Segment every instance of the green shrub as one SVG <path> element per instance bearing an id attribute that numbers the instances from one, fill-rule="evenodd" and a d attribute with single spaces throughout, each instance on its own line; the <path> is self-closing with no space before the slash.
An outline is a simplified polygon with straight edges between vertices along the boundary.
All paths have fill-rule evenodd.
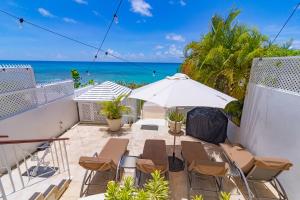
<path id="1" fill-rule="evenodd" d="M 203 196 L 201 195 L 197 195 L 193 197 L 192 200 L 204 200 Z"/>
<path id="2" fill-rule="evenodd" d="M 220 192 L 220 194 L 219 199 L 222 200 L 230 200 L 231 194 L 229 193 L 224 192 Z M 192 197 L 192 200 L 204 200 L 203 196 L 201 195 L 196 195 Z"/>
<path id="3" fill-rule="evenodd" d="M 134 182 L 132 177 L 125 177 L 122 185 L 119 184 L 114 181 L 110 181 L 107 186 L 107 190 L 105 194 L 105 199 L 110 200 L 145 200 L 149 199 L 154 200 L 165 200 L 169 199 L 169 188 L 168 181 L 164 180 L 165 179 L 161 176 L 159 171 L 156 171 L 151 174 L 152 178 L 144 185 L 144 189 L 139 189 L 134 186 Z"/>
<path id="4" fill-rule="evenodd" d="M 220 200 L 230 200 L 231 194 L 230 193 L 222 192 L 220 194 Z"/>
<path id="5" fill-rule="evenodd" d="M 228 103 L 224 109 L 224 110 L 229 116 L 232 122 L 233 122 L 237 125 L 240 126 L 241 116 L 242 118 L 243 103 L 240 101 L 236 100 L 234 101 L 230 101 L 232 102 Z"/>
<path id="6" fill-rule="evenodd" d="M 107 118 L 112 120 L 113 119 L 118 119 L 122 118 L 123 113 L 128 113 L 130 112 L 130 108 L 126 106 L 121 104 L 122 100 L 125 96 L 126 95 L 121 95 L 111 101 L 105 101 L 100 103 L 101 107 L 100 113 L 103 114 Z"/>

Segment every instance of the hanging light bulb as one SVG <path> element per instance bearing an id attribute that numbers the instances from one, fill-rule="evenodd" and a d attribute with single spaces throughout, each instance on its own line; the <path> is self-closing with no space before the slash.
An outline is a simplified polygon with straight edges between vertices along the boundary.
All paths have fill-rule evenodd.
<path id="1" fill-rule="evenodd" d="M 19 28 L 22 29 L 23 28 L 23 24 L 24 20 L 23 18 L 19 18 L 18 23 L 19 21 Z"/>
<path id="2" fill-rule="evenodd" d="M 115 13 L 114 15 L 114 21 L 117 25 L 119 22 L 118 17 Z"/>

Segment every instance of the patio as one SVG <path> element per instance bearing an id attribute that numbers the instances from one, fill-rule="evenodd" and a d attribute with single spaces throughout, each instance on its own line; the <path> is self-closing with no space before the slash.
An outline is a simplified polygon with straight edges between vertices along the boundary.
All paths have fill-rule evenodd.
<path id="1" fill-rule="evenodd" d="M 139 156 L 142 152 L 144 143 L 146 139 L 163 139 L 166 141 L 168 154 L 172 155 L 172 149 L 173 137 L 167 133 L 168 127 L 160 126 L 158 131 L 141 130 L 139 125 L 135 124 L 131 127 L 123 127 L 122 131 L 118 133 L 111 133 L 107 131 L 107 127 L 103 126 L 80 124 L 74 127 L 65 133 L 62 137 L 69 137 L 70 139 L 67 145 L 72 177 L 72 181 L 69 187 L 62 197 L 63 200 L 78 199 L 85 170 L 77 164 L 81 155 L 86 155 L 88 156 L 100 151 L 110 137 L 129 138 L 130 141 L 128 147 L 129 155 Z M 170 183 L 171 199 L 187 199 L 187 179 L 185 170 L 180 172 L 170 172 L 169 179 Z M 217 199 L 218 194 L 215 192 L 204 191 L 207 190 L 214 190 L 214 181 L 204 177 L 196 181 L 202 189 L 200 190 L 196 190 L 191 193 L 192 196 L 196 194 L 203 194 L 206 199 Z M 243 195 L 237 190 L 233 183 L 226 179 L 223 190 L 232 193 L 232 199 L 244 199 Z M 272 199 L 276 197 L 265 187 L 261 184 L 261 188 L 257 187 L 256 191 L 259 197 L 266 199 Z M 210 144 L 205 144 L 205 147 L 208 153 L 217 159 L 221 159 L 218 147 Z M 89 192 L 86 196 L 103 193 L 105 192 L 105 186 L 90 186 Z M 197 141 L 193 138 L 188 136 L 182 136 L 176 140 L 177 147 L 176 148 L 176 155 L 180 156 L 180 141 L 182 140 Z M 93 181 L 103 183 L 104 181 L 103 177 L 96 176 Z M 125 170 L 125 174 L 122 176 L 134 175 L 134 170 Z"/>

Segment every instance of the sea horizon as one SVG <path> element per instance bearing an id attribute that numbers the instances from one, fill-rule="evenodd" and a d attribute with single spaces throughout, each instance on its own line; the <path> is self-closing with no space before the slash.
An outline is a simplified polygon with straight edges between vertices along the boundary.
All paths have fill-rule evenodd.
<path id="1" fill-rule="evenodd" d="M 100 62 L 84 61 L 57 61 L 49 60 L 51 61 L 41 60 L 0 60 L 0 64 L 26 64 L 31 65 L 34 71 L 35 75 L 36 82 L 40 84 L 71 79 L 71 70 L 76 69 L 80 74 L 82 84 L 86 83 L 88 80 L 93 79 L 96 83 L 100 83 L 106 81 L 112 81 L 116 82 L 120 81 L 128 83 L 141 83 L 145 84 L 157 81 L 167 76 L 173 75 L 174 73 L 178 72 L 181 63 L 161 62 L 129 62 L 107 61 Z"/>

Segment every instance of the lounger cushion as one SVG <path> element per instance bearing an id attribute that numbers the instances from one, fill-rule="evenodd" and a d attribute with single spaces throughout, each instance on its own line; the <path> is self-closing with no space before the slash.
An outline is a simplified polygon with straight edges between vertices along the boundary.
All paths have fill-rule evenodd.
<path id="1" fill-rule="evenodd" d="M 254 156 L 248 151 L 240 145 L 221 144 L 220 145 L 224 151 L 231 161 L 234 161 L 239 168 L 246 174 L 251 170 L 254 165 L 254 160 L 255 162 Z"/>
<path id="2" fill-rule="evenodd" d="M 84 156 L 80 157 L 79 162 L 80 165 L 86 169 L 92 170 L 105 171 L 111 169 L 112 169 L 116 170 L 118 166 L 119 162 L 124 154 L 126 153 L 129 140 L 125 139 L 111 138 L 105 145 L 102 150 L 97 156 L 93 157 L 88 157 Z"/>
<path id="3" fill-rule="evenodd" d="M 215 176 L 223 176 L 227 173 L 228 169 L 229 168 L 227 163 L 223 162 L 219 162 L 211 161 L 205 150 L 203 145 L 199 142 L 186 141 L 182 141 L 181 143 L 182 149 L 182 154 L 184 158 L 187 163 L 189 171 L 193 171 L 201 174 Z"/>
<path id="4" fill-rule="evenodd" d="M 145 173 L 150 173 L 154 171 L 150 169 L 152 168 L 155 169 L 160 169 L 162 173 L 168 170 L 168 158 L 166 150 L 166 145 L 164 140 L 146 140 L 144 146 L 143 153 L 140 158 L 144 160 L 137 161 L 140 163 L 137 166 L 139 170 L 140 170 Z M 152 162 L 156 166 L 154 167 L 152 166 Z M 149 169 L 150 170 L 147 170 L 145 169 Z M 151 163 L 149 161 L 150 159 Z M 145 164 L 145 166 L 142 165 Z"/>
<path id="5" fill-rule="evenodd" d="M 188 163 L 189 166 L 193 161 L 198 160 L 205 160 L 209 161 L 210 160 L 202 144 L 203 143 L 198 142 L 186 141 L 182 141 L 181 144 L 182 150 L 182 154 L 184 158 Z"/>
<path id="6" fill-rule="evenodd" d="M 110 169 L 111 167 L 112 160 L 110 159 L 101 158 L 97 157 L 90 157 L 82 156 L 79 161 L 79 165 L 86 169 L 91 170 L 105 171 Z"/>
<path id="7" fill-rule="evenodd" d="M 289 170 L 292 165 L 292 164 L 289 160 L 276 158 L 266 157 L 255 157 L 255 166 L 256 166 L 260 168 L 268 169 L 273 170 Z"/>
<path id="8" fill-rule="evenodd" d="M 111 138 L 106 144 L 103 148 L 101 152 L 99 153 L 98 157 L 105 159 L 111 159 L 112 161 L 112 166 L 115 170 L 117 168 L 118 164 L 122 157 L 122 155 L 126 153 L 128 144 L 129 143 L 129 139 L 123 139 L 115 138 Z"/>
<path id="9" fill-rule="evenodd" d="M 136 164 L 138 169 L 143 172 L 146 173 L 151 173 L 156 170 L 158 170 L 162 173 L 164 173 L 166 171 L 166 167 L 162 165 L 155 165 L 153 161 L 149 159 L 138 159 Z"/>
<path id="10" fill-rule="evenodd" d="M 191 171 L 193 171 L 201 174 L 213 176 L 225 176 L 229 168 L 229 167 L 228 163 L 224 162 L 207 161 L 201 160 L 195 160 L 188 166 L 188 170 Z"/>

